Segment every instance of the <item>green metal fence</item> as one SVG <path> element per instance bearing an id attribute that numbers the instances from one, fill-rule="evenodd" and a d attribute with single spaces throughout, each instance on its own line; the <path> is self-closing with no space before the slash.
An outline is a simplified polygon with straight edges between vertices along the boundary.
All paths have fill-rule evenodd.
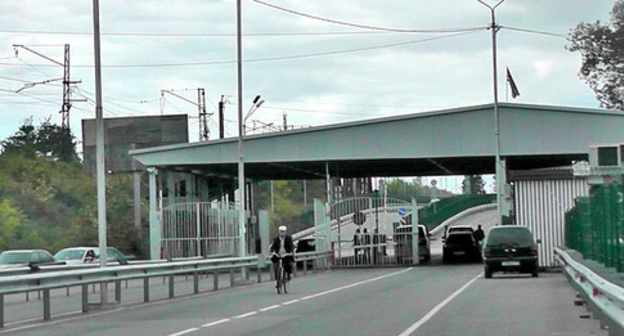
<path id="1" fill-rule="evenodd" d="M 618 184 L 611 184 L 601 186 L 595 189 L 590 197 L 578 198 L 573 209 L 566 213 L 565 222 L 565 236 L 566 246 L 580 252 L 584 258 L 597 261 L 610 268 L 616 268 L 618 272 L 624 272 L 624 185 Z"/>

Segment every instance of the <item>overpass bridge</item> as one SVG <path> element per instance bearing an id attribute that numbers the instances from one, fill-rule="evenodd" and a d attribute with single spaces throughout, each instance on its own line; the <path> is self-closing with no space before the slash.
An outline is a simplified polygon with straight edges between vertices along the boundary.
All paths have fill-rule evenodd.
<path id="1" fill-rule="evenodd" d="M 330 195 L 332 178 L 485 174 L 494 173 L 495 142 L 492 104 L 488 104 L 315 127 L 311 128 L 245 137 L 246 193 L 251 193 L 249 186 L 255 180 L 288 179 L 326 179 Z M 549 106 L 500 103 L 500 147 L 505 170 L 496 181 L 507 190 L 503 202 L 504 212 L 516 212 L 516 223 L 542 233 L 544 261 L 547 266 L 556 264 L 552 249 L 563 244 L 563 214 L 572 207 L 574 198 L 589 193 L 584 180 L 574 178 L 570 169 L 551 172 L 547 168 L 569 166 L 577 160 L 587 160 L 590 145 L 624 143 L 624 115 L 613 111 Z M 150 195 L 153 200 L 150 219 L 151 257 L 158 260 L 163 245 L 161 212 L 159 192 L 165 189 L 171 190 L 185 180 L 186 190 L 191 190 L 182 201 L 187 202 L 203 201 L 202 196 L 213 195 L 223 179 L 230 181 L 237 178 L 237 138 L 219 140 L 134 150 L 129 153 L 151 172 Z M 167 180 L 158 182 L 156 175 L 158 171 L 167 172 Z M 246 209 L 256 211 L 253 204 L 245 204 Z M 506 188 L 510 180 L 514 187 Z"/>

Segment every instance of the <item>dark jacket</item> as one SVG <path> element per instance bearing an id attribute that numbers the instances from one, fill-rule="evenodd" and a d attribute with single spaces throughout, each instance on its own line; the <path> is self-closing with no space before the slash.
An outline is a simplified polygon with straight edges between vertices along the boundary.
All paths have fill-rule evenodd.
<path id="1" fill-rule="evenodd" d="M 286 251 L 286 253 L 293 253 L 294 251 L 294 244 L 291 236 L 287 234 L 284 238 L 284 247 Z M 274 238 L 272 243 L 271 245 L 270 252 L 273 252 L 278 253 L 280 249 L 280 240 L 279 236 Z"/>

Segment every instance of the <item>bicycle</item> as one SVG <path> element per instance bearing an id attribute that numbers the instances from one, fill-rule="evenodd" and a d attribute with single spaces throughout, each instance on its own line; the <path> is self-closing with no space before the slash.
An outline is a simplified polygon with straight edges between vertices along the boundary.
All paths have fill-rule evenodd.
<path id="1" fill-rule="evenodd" d="M 276 287 L 278 294 L 282 294 L 281 293 L 283 289 L 284 294 L 287 294 L 287 281 L 288 283 L 287 276 L 288 276 L 284 267 L 283 262 L 284 257 L 285 257 L 293 254 L 287 254 L 282 257 L 281 257 L 276 253 L 272 254 L 276 256 L 277 256 L 279 261 L 277 264 L 276 279 Z"/>

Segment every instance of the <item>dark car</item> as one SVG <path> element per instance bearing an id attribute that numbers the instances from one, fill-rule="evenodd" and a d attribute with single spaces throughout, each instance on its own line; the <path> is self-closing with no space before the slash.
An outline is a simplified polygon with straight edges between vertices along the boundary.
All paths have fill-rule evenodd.
<path id="1" fill-rule="evenodd" d="M 0 268 L 25 267 L 30 267 L 34 269 L 42 265 L 51 265 L 56 264 L 54 257 L 47 251 L 42 249 L 37 249 L 33 250 L 15 250 L 5 251 L 0 254 Z"/>
<path id="2" fill-rule="evenodd" d="M 316 251 L 316 239 L 314 238 L 304 238 L 297 241 L 295 249 L 295 253 L 299 253 L 312 252 Z M 298 263 L 297 261 L 297 267 L 303 267 L 303 261 L 299 261 Z M 313 261 L 308 259 L 307 264 L 309 266 L 313 265 Z"/>
<path id="3" fill-rule="evenodd" d="M 499 226 L 491 229 L 486 237 L 483 247 L 484 273 L 486 278 L 491 278 L 494 272 L 510 272 L 531 273 L 533 277 L 538 277 L 538 257 L 537 246 L 533 235 L 527 227 L 514 225 L 512 226 Z"/>
<path id="4" fill-rule="evenodd" d="M 443 245 L 443 263 L 447 263 L 458 260 L 473 261 L 480 261 L 481 257 L 481 252 L 478 244 L 474 238 L 473 234 L 470 232 L 460 231 L 462 232 L 455 232 L 448 235 Z"/>
<path id="5" fill-rule="evenodd" d="M 316 250 L 315 244 L 316 244 L 315 238 L 303 238 L 298 241 L 296 245 L 296 253 L 312 252 Z"/>

